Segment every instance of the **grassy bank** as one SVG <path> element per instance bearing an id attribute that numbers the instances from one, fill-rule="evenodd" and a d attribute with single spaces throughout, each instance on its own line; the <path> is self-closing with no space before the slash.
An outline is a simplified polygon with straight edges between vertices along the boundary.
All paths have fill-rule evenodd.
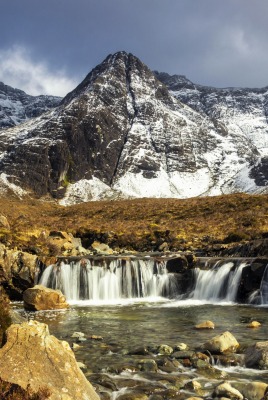
<path id="1" fill-rule="evenodd" d="M 52 230 L 58 230 L 70 232 L 75 236 L 82 237 L 84 246 L 88 246 L 94 240 L 98 240 L 108 243 L 114 248 L 126 248 L 138 250 L 156 250 L 165 242 L 171 250 L 192 250 L 219 243 L 233 243 L 265 237 L 268 235 L 268 195 L 233 194 L 214 197 L 210 197 L 186 199 L 142 199 L 94 202 L 84 203 L 68 207 L 63 207 L 53 202 L 46 202 L 38 200 L 30 200 L 0 199 L 1 214 L 6 216 L 10 225 L 10 230 L 0 227 L 0 241 L 11 246 L 25 247 L 34 246 L 44 250 L 45 243 L 41 232 L 48 232 Z"/>

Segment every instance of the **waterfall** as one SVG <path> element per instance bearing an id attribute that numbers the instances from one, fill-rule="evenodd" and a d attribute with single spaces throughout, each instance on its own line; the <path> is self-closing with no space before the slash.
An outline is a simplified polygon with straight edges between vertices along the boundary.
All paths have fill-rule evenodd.
<path id="1" fill-rule="evenodd" d="M 191 297 L 194 299 L 210 301 L 227 301 L 234 302 L 236 299 L 237 292 L 240 281 L 243 268 L 248 264 L 245 262 L 240 262 L 237 267 L 234 262 L 229 260 L 225 261 L 219 260 L 221 261 L 216 262 L 213 268 L 209 270 L 203 270 L 197 269 L 195 270 L 196 276 L 196 282 L 194 291 Z"/>
<path id="2" fill-rule="evenodd" d="M 268 304 L 268 263 L 267 265 L 264 272 L 261 283 L 260 288 L 260 290 L 261 304 L 264 305 Z"/>
<path id="3" fill-rule="evenodd" d="M 68 300 L 115 300 L 125 298 L 132 298 L 155 297 L 161 296 L 172 297 L 177 291 L 176 281 L 174 280 L 173 275 L 168 273 L 166 269 L 166 261 L 162 260 L 146 259 L 130 259 L 99 260 L 98 265 L 94 265 L 94 260 L 85 259 L 67 264 L 63 262 L 47 267 L 41 277 L 39 284 L 55 289 L 61 290 Z"/>

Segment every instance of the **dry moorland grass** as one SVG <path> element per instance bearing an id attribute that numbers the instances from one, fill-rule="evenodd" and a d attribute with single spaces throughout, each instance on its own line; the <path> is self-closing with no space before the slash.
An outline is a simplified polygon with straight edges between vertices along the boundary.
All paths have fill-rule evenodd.
<path id="1" fill-rule="evenodd" d="M 114 247 L 124 247 L 140 250 L 148 250 L 155 249 L 164 241 L 168 241 L 170 249 L 179 249 L 196 248 L 212 243 L 227 243 L 260 238 L 266 236 L 268 232 L 268 195 L 249 195 L 241 193 L 237 194 L 210 197 L 185 199 L 142 199 L 94 202 L 84 203 L 67 207 L 60 206 L 56 203 L 37 200 L 0 199 L 0 213 L 6 216 L 11 226 L 11 230 L 0 229 L 0 240 L 11 245 L 23 246 L 31 244 L 42 247 L 39 237 L 41 231 L 60 230 L 70 232 L 75 236 L 82 237 L 85 245 L 89 245 L 95 238 L 108 243 Z"/>

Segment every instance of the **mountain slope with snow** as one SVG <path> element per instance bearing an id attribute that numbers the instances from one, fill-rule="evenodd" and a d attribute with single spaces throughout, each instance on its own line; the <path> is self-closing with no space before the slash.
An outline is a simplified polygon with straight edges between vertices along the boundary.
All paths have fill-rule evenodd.
<path id="1" fill-rule="evenodd" d="M 21 90 L 13 88 L 0 82 L 0 130 L 15 126 L 28 120 L 28 119 L 36 117 L 40 115 L 54 107 L 58 106 L 61 100 L 60 97 L 44 95 L 36 96 L 32 96 L 27 94 Z"/>
<path id="2" fill-rule="evenodd" d="M 90 72 L 81 84 L 64 98 L 58 107 L 49 112 L 18 126 L 0 131 L 0 181 L 11 184 L 40 196 L 50 195 L 60 199 L 63 204 L 107 198 L 162 197 L 173 197 L 184 198 L 242 191 L 258 193 L 268 192 L 266 179 L 268 150 L 268 123 L 264 116 L 267 109 L 267 95 L 265 89 L 249 96 L 249 89 L 218 89 L 197 87 L 184 77 L 177 78 L 164 74 L 154 73 L 135 56 L 122 52 L 106 57 L 103 62 Z"/>

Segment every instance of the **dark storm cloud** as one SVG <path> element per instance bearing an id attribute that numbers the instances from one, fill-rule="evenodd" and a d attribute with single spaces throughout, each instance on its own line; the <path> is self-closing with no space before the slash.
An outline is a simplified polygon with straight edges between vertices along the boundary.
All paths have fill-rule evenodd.
<path id="1" fill-rule="evenodd" d="M 226 86 L 239 86 L 258 87 L 267 85 L 268 53 L 267 49 L 268 27 L 267 21 L 268 5 L 267 0 L 94 0 L 0 0 L 1 5 L 0 24 L 1 43 L 0 48 L 0 80 L 36 93 L 45 91 L 63 94 L 82 79 L 92 68 L 109 54 L 121 50 L 131 52 L 144 61 L 150 68 L 174 74 L 184 74 L 194 82 L 221 87 Z"/>

